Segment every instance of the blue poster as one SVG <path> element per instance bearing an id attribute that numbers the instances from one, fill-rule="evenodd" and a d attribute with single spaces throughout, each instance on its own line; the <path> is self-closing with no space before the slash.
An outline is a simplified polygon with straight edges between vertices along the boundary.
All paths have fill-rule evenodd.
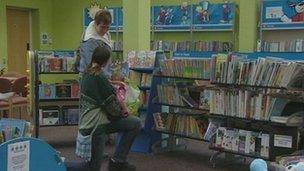
<path id="1" fill-rule="evenodd" d="M 117 21 L 118 23 L 117 18 L 118 18 L 117 15 L 118 8 L 110 8 L 108 9 L 111 14 L 112 18 L 112 22 L 111 24 L 110 31 L 115 31 L 117 26 Z M 93 22 L 94 16 L 93 19 L 90 15 L 90 10 L 89 8 L 85 8 L 84 11 L 84 22 L 83 22 L 85 29 L 91 22 L 92 20 Z"/>
<path id="2" fill-rule="evenodd" d="M 177 6 L 156 6 L 152 8 L 153 12 L 153 22 L 155 30 L 190 30 L 191 18 L 191 6 L 186 3 L 181 4 L 183 5 Z"/>
<path id="3" fill-rule="evenodd" d="M 304 0 L 264 0 L 262 6 L 263 4 L 262 13 L 262 29 L 266 30 L 287 29 L 304 29 Z"/>
<path id="4" fill-rule="evenodd" d="M 208 1 L 203 0 L 198 4 L 200 5 L 194 5 L 193 8 L 193 26 L 194 30 L 214 29 L 223 30 L 231 30 L 233 29 L 235 13 L 235 4 L 233 3 L 229 3 L 229 1 L 225 1 L 224 3 L 219 3 L 213 4 Z"/>
<path id="5" fill-rule="evenodd" d="M 117 11 L 116 15 L 117 13 L 117 20 L 118 30 L 121 31 L 123 30 L 123 8 L 118 8 L 116 9 Z"/>

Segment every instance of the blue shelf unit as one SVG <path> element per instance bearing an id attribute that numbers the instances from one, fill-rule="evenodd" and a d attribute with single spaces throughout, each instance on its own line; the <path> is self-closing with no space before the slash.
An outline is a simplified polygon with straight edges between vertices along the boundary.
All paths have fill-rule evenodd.
<path id="1" fill-rule="evenodd" d="M 16 157 L 25 157 L 25 155 L 21 156 L 16 154 L 19 148 L 19 151 L 23 150 L 24 148 L 28 148 L 29 164 L 27 165 L 25 164 L 27 168 L 31 171 L 66 171 L 66 167 L 64 162 L 63 162 L 58 154 L 55 149 L 53 149 L 50 145 L 43 141 L 39 139 L 31 138 L 18 138 L 6 142 L 1 144 L 0 145 L 0 170 L 3 171 L 9 170 L 8 167 L 8 150 L 14 150 L 16 155 Z M 17 164 L 14 166 L 18 166 Z"/>
<path id="2" fill-rule="evenodd" d="M 138 110 L 139 114 L 140 115 L 144 115 L 146 112 L 146 115 L 143 127 L 133 143 L 132 148 L 131 146 L 131 151 L 135 152 L 146 153 L 151 153 L 152 151 L 152 145 L 161 140 L 161 133 L 157 132 L 158 131 L 153 130 L 154 123 L 153 114 L 154 113 L 160 110 L 160 106 L 153 104 L 152 100 L 157 94 L 156 86 L 159 82 L 159 78 L 155 77 L 152 76 L 151 87 L 141 87 L 145 89 L 150 89 L 150 94 L 147 107 L 142 107 Z M 155 66 L 152 68 L 130 68 L 130 70 L 141 73 L 149 73 L 151 74 L 156 73 L 159 67 L 159 62 L 164 59 L 165 59 L 165 53 L 161 51 L 157 51 L 156 55 Z M 118 143 L 120 140 L 121 135 L 118 136 L 118 137 Z"/>

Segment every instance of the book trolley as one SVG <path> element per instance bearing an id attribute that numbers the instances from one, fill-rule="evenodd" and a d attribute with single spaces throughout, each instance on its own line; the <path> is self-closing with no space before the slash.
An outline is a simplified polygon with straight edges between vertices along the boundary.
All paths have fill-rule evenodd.
<path id="1" fill-rule="evenodd" d="M 160 92 L 158 92 L 157 96 L 153 97 L 153 104 L 160 106 L 168 106 L 175 109 L 172 110 L 164 109 L 147 114 L 150 115 L 154 115 L 154 128 L 163 135 L 169 135 L 173 137 L 188 138 L 202 141 L 206 141 L 210 143 L 209 148 L 216 151 L 210 158 L 210 162 L 215 165 L 215 160 L 218 155 L 222 153 L 254 158 L 260 158 L 271 161 L 275 161 L 278 156 L 290 154 L 301 148 L 299 142 L 299 131 L 297 126 L 289 126 L 284 123 L 276 122 L 269 119 L 262 119 L 246 117 L 242 117 L 233 115 L 217 113 L 213 113 L 209 110 L 198 107 L 196 103 L 184 103 L 184 105 L 177 104 L 165 101 L 165 102 L 159 100 Z M 253 141 L 259 144 L 261 140 L 265 143 L 265 139 L 261 138 L 262 134 L 268 141 L 267 147 L 259 146 L 253 147 L 252 152 L 243 152 L 236 150 L 228 150 L 222 146 L 217 146 L 217 142 L 215 135 L 208 138 L 206 134 L 200 138 L 192 136 L 186 132 L 179 132 L 174 129 L 169 130 L 163 129 L 158 129 L 159 127 L 157 119 L 158 115 L 155 116 L 155 113 L 169 113 L 178 117 L 195 115 L 209 120 L 209 127 L 211 122 L 217 122 L 221 125 L 216 128 L 219 133 L 219 127 L 223 127 L 234 130 L 238 129 L 242 130 L 246 130 L 253 134 L 254 132 L 260 135 L 260 139 Z M 223 91 L 246 90 L 256 92 L 260 91 L 264 93 L 265 97 L 275 97 L 281 99 L 276 102 L 280 102 L 283 104 L 276 108 L 271 114 L 275 113 L 275 116 L 280 116 L 285 106 L 289 102 L 294 101 L 304 104 L 303 97 L 303 78 L 296 84 L 300 86 L 296 88 L 289 88 L 267 85 L 238 84 L 222 82 L 217 82 L 195 75 L 190 76 L 170 75 L 155 73 L 152 79 L 162 79 L 163 81 L 158 82 L 159 85 L 152 84 L 152 86 L 162 86 L 167 83 L 173 83 L 181 87 L 186 87 L 190 89 L 194 86 L 192 85 L 183 84 L 192 80 L 201 80 L 209 82 L 209 84 L 204 83 L 196 88 L 198 92 L 205 90 L 213 91 L 211 90 Z M 247 57 L 250 59 L 256 59 L 259 57 L 267 57 L 271 56 L 284 58 L 284 59 L 301 61 L 303 58 L 302 54 L 288 53 L 246 53 Z M 174 59 L 189 59 L 194 60 L 208 58 L 217 53 L 182 52 L 175 52 L 174 55 L 175 55 Z M 262 148 L 266 148 L 266 155 L 262 155 L 258 153 Z M 176 110 L 176 108 L 186 108 L 191 111 Z M 157 87 L 152 87 L 152 90 L 157 91 Z M 277 93 L 266 93 L 271 90 Z M 303 106 L 300 110 L 304 111 Z M 245 54 L 236 54 L 240 56 Z M 173 72 L 176 72 L 173 66 Z M 284 142 L 285 137 L 288 140 Z M 177 67 L 179 66 L 173 65 L 171 65 Z M 303 66 L 301 72 L 303 72 Z M 168 140 L 166 138 L 162 140 Z"/>

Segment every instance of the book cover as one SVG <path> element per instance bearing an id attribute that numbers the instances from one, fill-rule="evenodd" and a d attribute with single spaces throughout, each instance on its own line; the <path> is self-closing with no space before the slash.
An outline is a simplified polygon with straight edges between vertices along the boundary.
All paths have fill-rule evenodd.
<path id="1" fill-rule="evenodd" d="M 204 109 L 209 110 L 210 108 L 210 90 L 205 90 L 207 89 L 203 90 L 200 94 L 200 100 L 199 107 L 200 109 Z"/>
<path id="2" fill-rule="evenodd" d="M 25 135 L 26 122 L 22 120 L 17 119 L 3 118 L 0 121 L 0 131 L 2 134 L 3 140 L 6 141 L 10 140 L 15 138 L 22 137 Z"/>
<path id="3" fill-rule="evenodd" d="M 63 59 L 61 58 L 48 58 L 49 67 L 49 71 L 52 72 L 62 72 L 63 70 Z"/>
<path id="4" fill-rule="evenodd" d="M 55 125 L 59 124 L 59 111 L 58 109 L 55 109 L 51 110 L 42 110 L 41 114 L 42 116 L 41 115 L 42 119 L 42 124 L 40 125 Z"/>
<path id="5" fill-rule="evenodd" d="M 65 84 L 57 84 L 56 87 L 56 98 L 70 98 L 71 96 L 71 85 Z"/>
<path id="6" fill-rule="evenodd" d="M 67 119 L 67 124 L 78 124 L 79 120 L 80 109 L 76 108 L 77 109 L 72 109 L 73 108 L 69 109 L 66 109 Z"/>
<path id="7" fill-rule="evenodd" d="M 39 85 L 39 98 L 42 99 L 52 99 L 56 98 L 56 89 L 54 84 L 43 84 Z"/>
<path id="8" fill-rule="evenodd" d="M 71 98 L 79 98 L 80 96 L 80 87 L 78 83 L 74 84 L 72 84 L 71 87 Z"/>
<path id="9" fill-rule="evenodd" d="M 215 147 L 222 148 L 223 139 L 226 132 L 226 128 L 222 127 L 219 127 L 217 130 L 216 139 L 215 143 Z"/>

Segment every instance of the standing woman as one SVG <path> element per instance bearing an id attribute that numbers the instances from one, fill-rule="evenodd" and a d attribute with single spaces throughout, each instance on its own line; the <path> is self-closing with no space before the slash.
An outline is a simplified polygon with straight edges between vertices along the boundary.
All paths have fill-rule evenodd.
<path id="1" fill-rule="evenodd" d="M 139 132 L 141 128 L 141 123 L 139 118 L 134 116 L 128 116 L 124 117 L 122 113 L 118 115 L 122 117 L 113 116 L 115 112 L 121 111 L 121 109 L 115 93 L 114 89 L 105 75 L 103 69 L 107 64 L 111 54 L 111 51 L 106 46 L 98 46 L 93 52 L 91 61 L 87 68 L 83 73 L 81 87 L 81 98 L 80 105 L 81 111 L 79 125 L 79 130 L 77 140 L 76 154 L 81 157 L 87 159 L 91 171 L 99 171 L 101 167 L 106 137 L 106 135 L 110 133 L 121 132 L 122 136 L 113 157 L 109 159 L 109 171 L 135 171 L 136 167 L 126 162 L 126 159 L 132 144 L 136 136 Z M 118 106 L 119 110 L 116 109 Z"/>

